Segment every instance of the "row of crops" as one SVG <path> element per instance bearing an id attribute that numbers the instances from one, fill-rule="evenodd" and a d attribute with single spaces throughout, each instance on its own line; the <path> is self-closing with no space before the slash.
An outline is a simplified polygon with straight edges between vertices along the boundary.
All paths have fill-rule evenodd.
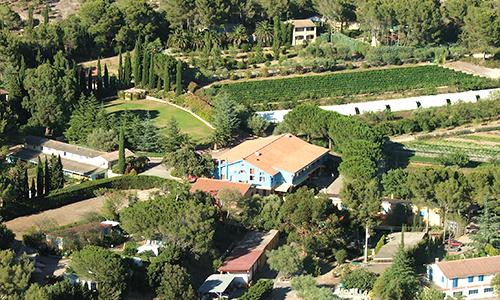
<path id="1" fill-rule="evenodd" d="M 434 140 L 430 140 L 411 142 L 406 145 L 405 149 L 414 151 L 418 153 L 435 155 L 453 153 L 458 151 L 458 152 L 466 154 L 471 158 L 482 159 L 486 159 L 500 155 L 500 144 L 496 145 L 462 141 L 442 139 L 438 139 Z"/>
<path id="2" fill-rule="evenodd" d="M 415 89 L 445 86 L 455 86 L 459 91 L 491 88 L 500 86 L 497 80 L 479 77 L 434 65 L 421 66 L 371 70 L 359 72 L 349 72 L 325 75 L 265 80 L 248 81 L 225 84 L 213 84 L 211 94 L 221 94 L 226 93 L 236 102 L 250 106 L 263 103 L 313 99 L 339 96 L 393 92 L 401 92 Z"/>

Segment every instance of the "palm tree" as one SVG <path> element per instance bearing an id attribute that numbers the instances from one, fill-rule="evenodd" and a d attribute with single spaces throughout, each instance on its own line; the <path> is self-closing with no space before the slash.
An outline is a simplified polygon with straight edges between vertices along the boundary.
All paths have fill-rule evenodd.
<path id="1" fill-rule="evenodd" d="M 204 44 L 203 36 L 199 30 L 195 29 L 190 34 L 190 39 L 192 48 L 196 49 L 200 49 Z"/>
<path id="2" fill-rule="evenodd" d="M 174 33 L 170 35 L 168 39 L 167 44 L 169 47 L 179 48 L 177 49 L 183 50 L 187 48 L 189 44 L 189 41 L 186 33 L 179 28 L 177 28 Z"/>
<path id="3" fill-rule="evenodd" d="M 249 36 L 248 36 L 246 28 L 241 24 L 236 27 L 231 35 L 231 40 L 239 46 L 240 46 L 242 42 L 247 41 L 248 43 L 249 39 Z"/>
<path id="4" fill-rule="evenodd" d="M 273 28 L 267 20 L 262 21 L 256 24 L 255 33 L 257 39 L 262 42 L 266 43 L 272 40 L 273 34 Z"/>

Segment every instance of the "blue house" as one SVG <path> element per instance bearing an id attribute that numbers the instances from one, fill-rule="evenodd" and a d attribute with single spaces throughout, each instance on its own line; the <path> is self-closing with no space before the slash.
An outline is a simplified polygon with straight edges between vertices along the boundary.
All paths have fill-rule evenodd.
<path id="1" fill-rule="evenodd" d="M 275 192 L 286 192 L 290 191 L 292 187 L 296 186 L 303 182 L 314 174 L 320 175 L 323 164 L 327 159 L 329 150 L 321 147 L 310 144 L 288 133 L 280 135 L 266 138 L 247 141 L 230 150 L 218 159 L 215 179 L 236 182 L 249 183 L 256 187 L 260 194 L 265 195 Z"/>

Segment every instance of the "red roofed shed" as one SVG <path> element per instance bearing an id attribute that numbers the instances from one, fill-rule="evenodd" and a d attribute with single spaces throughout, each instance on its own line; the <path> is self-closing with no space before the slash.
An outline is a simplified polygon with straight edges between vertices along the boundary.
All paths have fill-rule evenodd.
<path id="1" fill-rule="evenodd" d="M 249 231 L 219 269 L 220 272 L 235 275 L 234 282 L 242 282 L 247 284 L 251 282 L 254 274 L 261 268 L 263 267 L 266 261 L 265 251 L 275 249 L 279 240 L 279 230 L 271 230 L 266 232 L 260 231 Z"/>

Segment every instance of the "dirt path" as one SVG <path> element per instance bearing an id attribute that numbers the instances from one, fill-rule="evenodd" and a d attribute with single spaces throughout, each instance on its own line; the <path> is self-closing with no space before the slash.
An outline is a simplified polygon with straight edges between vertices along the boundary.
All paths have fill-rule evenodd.
<path id="1" fill-rule="evenodd" d="M 500 78 L 500 69 L 492 69 L 474 65 L 469 63 L 463 62 L 450 62 L 452 63 L 448 63 L 444 66 L 451 68 L 469 73 L 495 79 Z"/>
<path id="2" fill-rule="evenodd" d="M 26 233 L 31 225 L 39 226 L 45 222 L 56 223 L 60 226 L 72 223 L 83 219 L 88 212 L 99 212 L 101 209 L 105 201 L 103 197 L 97 197 L 71 204 L 58 208 L 49 210 L 36 214 L 20 217 L 7 222 L 5 222 L 6 226 L 12 230 L 16 235 L 16 240 L 21 240 L 24 233 Z M 148 200 L 149 196 L 149 193 L 159 189 L 153 189 L 151 190 L 137 191 L 138 196 L 140 201 Z"/>

